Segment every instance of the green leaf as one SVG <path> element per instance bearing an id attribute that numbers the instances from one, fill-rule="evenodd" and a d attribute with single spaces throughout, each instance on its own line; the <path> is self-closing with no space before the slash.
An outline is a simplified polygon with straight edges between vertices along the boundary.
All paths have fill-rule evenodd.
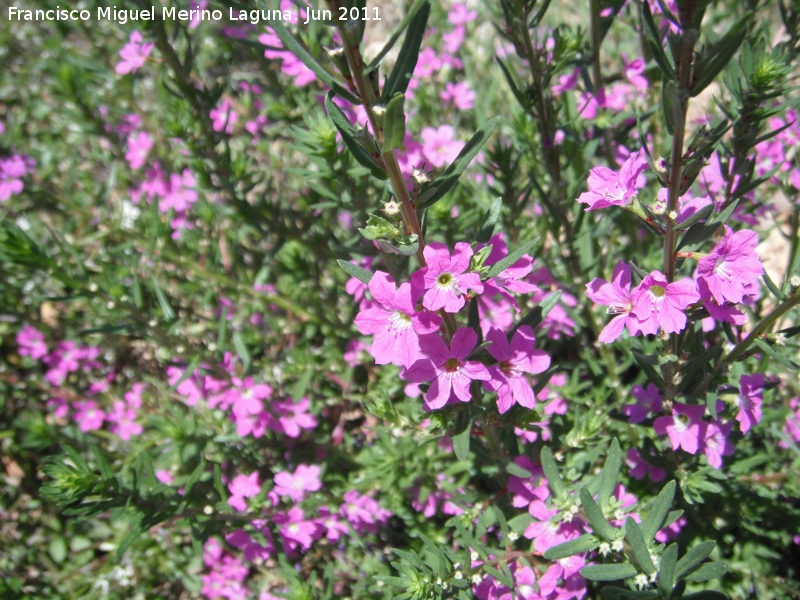
<path id="1" fill-rule="evenodd" d="M 637 569 L 631 564 L 611 564 L 607 565 L 592 565 L 585 567 L 580 570 L 580 574 L 586 579 L 593 581 L 612 581 L 634 577 L 637 573 Z"/>
<path id="2" fill-rule="evenodd" d="M 703 220 L 708 218 L 714 211 L 715 205 L 712 203 L 703 207 L 679 224 L 676 224 L 675 229 L 682 230 L 687 229 Z"/>
<path id="3" fill-rule="evenodd" d="M 534 519 L 527 511 L 509 520 L 508 523 L 509 528 L 516 533 L 521 535 L 534 520 Z"/>
<path id="4" fill-rule="evenodd" d="M 598 547 L 601 542 L 593 535 L 589 534 L 585 534 L 577 538 L 550 548 L 544 553 L 544 558 L 551 560 L 556 560 L 591 551 Z"/>
<path id="5" fill-rule="evenodd" d="M 506 471 L 511 475 L 525 479 L 531 478 L 533 476 L 532 473 L 520 466 L 513 462 L 506 463 Z"/>
<path id="6" fill-rule="evenodd" d="M 233 344 L 238 356 L 242 360 L 244 372 L 248 372 L 252 361 L 251 356 L 240 332 L 236 331 L 232 335 Z"/>
<path id="7" fill-rule="evenodd" d="M 597 501 L 602 506 L 607 506 L 616 484 L 623 457 L 618 440 L 614 438 L 610 446 L 603 469 L 599 475 L 600 485 L 597 495 Z"/>
<path id="8" fill-rule="evenodd" d="M 674 68 L 666 55 L 663 47 L 658 29 L 654 22 L 651 10 L 648 2 L 642 2 L 642 13 L 643 31 L 647 42 L 659 67 L 665 78 L 673 81 L 677 80 Z"/>
<path id="9" fill-rule="evenodd" d="M 585 487 L 581 487 L 579 494 L 581 505 L 586 513 L 590 524 L 595 533 L 610 543 L 615 540 L 617 536 L 617 532 L 606 519 L 599 505 L 595 502 L 590 493 Z"/>
<path id="10" fill-rule="evenodd" d="M 514 589 L 514 583 L 512 577 L 505 574 L 490 566 L 485 565 L 481 568 L 493 577 L 503 585 L 510 589 Z"/>
<path id="11" fill-rule="evenodd" d="M 330 87 L 332 91 L 354 104 L 361 104 L 360 99 L 354 95 L 344 86 L 329 72 L 321 66 L 284 25 L 280 19 L 270 19 L 269 24 L 273 28 L 287 50 L 291 52 L 305 64 L 317 77 L 321 81 Z"/>
<path id="12" fill-rule="evenodd" d="M 430 4 L 426 1 L 411 18 L 409 22 L 403 43 L 400 50 L 395 64 L 384 85 L 381 100 L 385 103 L 397 94 L 404 95 L 417 63 L 421 44 L 425 32 L 430 10 Z"/>
<path id="13" fill-rule="evenodd" d="M 729 597 L 725 594 L 721 592 L 713 590 L 704 590 L 696 593 L 688 594 L 682 596 L 682 600 L 729 600 Z"/>
<path id="14" fill-rule="evenodd" d="M 165 321 L 173 321 L 175 318 L 175 314 L 166 297 L 166 296 L 159 285 L 155 277 L 151 277 L 151 282 L 163 315 Z"/>
<path id="15" fill-rule="evenodd" d="M 470 442 L 470 436 L 472 424 L 472 418 L 467 409 L 463 409 L 456 415 L 455 431 L 453 435 L 453 446 L 456 457 L 459 461 L 464 461 L 469 458 Z"/>
<path id="16" fill-rule="evenodd" d="M 538 240 L 533 240 L 524 244 L 515 251 L 493 265 L 492 265 L 486 275 L 487 278 L 491 278 L 496 276 L 504 271 L 513 265 L 518 261 L 536 244 Z"/>
<path id="17" fill-rule="evenodd" d="M 56 563 L 61 564 L 66 558 L 68 551 L 67 543 L 62 536 L 54 536 L 51 540 L 48 546 L 48 552 L 52 558 Z"/>
<path id="18" fill-rule="evenodd" d="M 357 162 L 369 170 L 372 175 L 381 180 L 387 180 L 388 176 L 385 171 L 365 148 L 361 146 L 355 138 L 353 128 L 343 111 L 332 101 L 332 92 L 328 92 L 325 98 L 325 106 L 329 116 L 340 133 L 347 147 L 353 155 Z"/>
<path id="19" fill-rule="evenodd" d="M 680 96 L 680 91 L 677 84 L 670 80 L 665 82 L 662 87 L 662 103 L 667 131 L 670 135 L 674 135 L 675 128 L 683 128 L 684 114 Z"/>
<path id="20" fill-rule="evenodd" d="M 675 579 L 679 578 L 685 573 L 693 568 L 707 558 L 716 546 L 715 542 L 710 540 L 701 542 L 696 545 L 692 548 L 679 560 L 675 566 Z"/>
<path id="21" fill-rule="evenodd" d="M 728 568 L 726 563 L 714 562 L 706 563 L 695 570 L 690 572 L 681 578 L 692 582 L 703 582 L 712 579 L 721 577 L 726 573 Z"/>
<path id="22" fill-rule="evenodd" d="M 495 227 L 502 208 L 502 198 L 500 196 L 494 200 L 489 208 L 486 212 L 475 240 L 480 243 L 485 244 L 490 240 L 494 232 Z"/>
<path id="23" fill-rule="evenodd" d="M 568 495 L 566 487 L 559 473 L 553 454 L 549 447 L 546 446 L 541 449 L 540 458 L 543 471 L 548 483 L 548 486 L 558 500 L 564 500 Z"/>
<path id="24" fill-rule="evenodd" d="M 664 598 L 669 598 L 672 592 L 675 580 L 676 580 L 675 573 L 676 563 L 678 552 L 678 548 L 677 544 L 672 544 L 666 548 L 662 556 L 659 565 L 658 586 Z"/>
<path id="25" fill-rule="evenodd" d="M 337 262 L 341 268 L 353 277 L 366 284 L 370 283 L 373 274 L 365 269 L 352 263 L 351 262 L 339 259 Z"/>
<path id="26" fill-rule="evenodd" d="M 205 470 L 205 460 L 201 459 L 199 463 L 189 477 L 184 487 L 184 496 L 188 497 L 191 491 L 195 484 L 199 481 L 203 474 Z"/>
<path id="27" fill-rule="evenodd" d="M 512 329 L 507 336 L 510 340 L 519 328 L 526 325 L 530 326 L 534 329 L 540 325 L 549 313 L 559 301 L 562 294 L 562 290 L 557 290 L 548 296 L 538 305 L 529 311 Z"/>
<path id="28" fill-rule="evenodd" d="M 748 11 L 733 25 L 729 31 L 708 50 L 700 53 L 694 63 L 693 72 L 694 81 L 691 86 L 691 94 L 694 98 L 707 87 L 728 64 L 747 35 L 748 24 L 752 22 L 753 14 Z"/>
<path id="29" fill-rule="evenodd" d="M 405 133 L 404 95 L 398 94 L 391 99 L 386 107 L 386 111 L 383 118 L 384 135 L 383 152 L 388 152 L 403 145 Z"/>
<path id="30" fill-rule="evenodd" d="M 448 166 L 439 178 L 430 184 L 430 188 L 424 191 L 430 193 L 424 202 L 419 203 L 418 208 L 428 208 L 447 194 L 455 185 L 460 177 L 494 131 L 499 123 L 501 117 L 494 117 L 485 124 L 482 128 L 477 131 L 461 151 L 452 164 Z"/>
<path id="31" fill-rule="evenodd" d="M 640 568 L 644 570 L 649 576 L 657 571 L 652 561 L 648 548 L 641 531 L 638 525 L 631 517 L 627 517 L 625 525 L 626 531 L 626 537 L 631 547 L 635 559 Z"/>
<path id="32" fill-rule="evenodd" d="M 760 349 L 776 361 L 786 367 L 792 370 L 800 370 L 800 365 L 799 365 L 777 350 L 771 345 L 761 339 L 756 339 L 755 344 Z"/>
<path id="33" fill-rule="evenodd" d="M 660 374 L 655 370 L 654 365 L 658 364 L 657 360 L 653 361 L 652 357 L 646 355 L 634 349 L 631 349 L 631 353 L 636 363 L 642 370 L 650 382 L 660 389 L 664 389 L 664 383 Z"/>
<path id="34" fill-rule="evenodd" d="M 787 297 L 777 286 L 771 279 L 765 269 L 762 273 L 762 278 L 764 282 L 769 290 L 778 300 L 780 302 L 784 301 Z"/>
<path id="35" fill-rule="evenodd" d="M 659 598 L 659 593 L 653 590 L 639 591 L 634 591 L 622 588 L 613 587 L 609 586 L 605 586 L 600 590 L 603 597 L 607 600 L 654 600 Z"/>
<path id="36" fill-rule="evenodd" d="M 408 26 L 411 20 L 428 0 L 416 0 L 385 44 L 378 54 L 370 62 L 364 73 L 367 74 L 378 66 L 380 62 L 391 50 L 397 41 Z"/>
<path id="37" fill-rule="evenodd" d="M 652 541 L 664 522 L 666 517 L 670 510 L 673 501 L 676 487 L 675 481 L 670 481 L 664 486 L 659 494 L 653 501 L 647 516 L 640 527 L 646 544 Z"/>
<path id="38" fill-rule="evenodd" d="M 676 251 L 684 250 L 690 252 L 697 250 L 701 245 L 718 231 L 721 225 L 725 223 L 730 218 L 734 211 L 738 202 L 733 202 L 730 206 L 721 213 L 715 214 L 706 224 L 698 223 L 690 227 L 686 232 L 677 247 Z"/>

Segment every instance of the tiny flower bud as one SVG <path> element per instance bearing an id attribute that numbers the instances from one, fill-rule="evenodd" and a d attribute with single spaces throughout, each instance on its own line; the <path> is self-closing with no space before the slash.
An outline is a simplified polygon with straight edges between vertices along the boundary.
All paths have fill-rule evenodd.
<path id="1" fill-rule="evenodd" d="M 611 553 L 611 549 L 610 545 L 606 542 L 602 542 L 598 548 L 598 552 L 603 556 L 606 556 Z"/>
<path id="2" fill-rule="evenodd" d="M 790 282 L 791 286 L 796 287 L 800 287 L 800 274 L 793 274 L 790 278 Z"/>
<path id="3" fill-rule="evenodd" d="M 214 511 L 213 506 L 209 505 L 206 505 L 203 510 L 204 514 L 209 515 L 211 515 L 213 512 Z"/>
<path id="4" fill-rule="evenodd" d="M 513 542 L 519 539 L 519 534 L 518 534 L 515 532 L 511 531 L 510 533 L 509 531 L 508 537 L 509 541 Z"/>
<path id="5" fill-rule="evenodd" d="M 482 581 L 482 576 L 477 573 L 472 575 L 471 580 L 474 585 L 479 585 Z"/>
<path id="6" fill-rule="evenodd" d="M 634 583 L 640 590 L 648 586 L 648 580 L 647 576 L 643 574 L 638 574 L 634 579 Z"/>
<path id="7" fill-rule="evenodd" d="M 386 108 L 383 106 L 377 105 L 372 108 L 373 115 L 376 117 L 381 118 L 382 118 L 386 112 Z"/>
<path id="8" fill-rule="evenodd" d="M 620 552 L 623 550 L 624 546 L 622 540 L 615 540 L 612 544 L 611 546 L 612 550 L 616 552 Z"/>
<path id="9" fill-rule="evenodd" d="M 400 214 L 400 205 L 396 200 L 391 200 L 384 204 L 383 212 L 388 215 L 393 216 Z"/>
<path id="10" fill-rule="evenodd" d="M 431 181 L 427 174 L 423 171 L 415 168 L 412 173 L 412 177 L 416 185 L 421 186 L 426 183 Z"/>

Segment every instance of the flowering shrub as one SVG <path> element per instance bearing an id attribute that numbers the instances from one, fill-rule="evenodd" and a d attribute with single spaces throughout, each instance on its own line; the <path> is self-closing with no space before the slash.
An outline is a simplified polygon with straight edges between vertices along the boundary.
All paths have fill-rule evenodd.
<path id="1" fill-rule="evenodd" d="M 17 20 L 1 34 L 6 60 L 0 94 L 0 406 L 3 410 L 0 591 L 2 598 L 473 598 L 502 600 L 796 598 L 800 580 L 800 354 L 800 169 L 795 81 L 800 50 L 800 11 L 791 3 L 593 0 L 570 8 L 543 0 L 379 3 L 333 0 L 309 5 L 283 0 L 275 7 L 203 0 L 178 7 L 139 5 L 124 18 Z"/>

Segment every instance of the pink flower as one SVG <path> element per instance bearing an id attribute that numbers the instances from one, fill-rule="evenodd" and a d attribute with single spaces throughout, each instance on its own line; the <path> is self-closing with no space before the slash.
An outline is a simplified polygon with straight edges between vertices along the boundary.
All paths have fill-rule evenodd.
<path id="1" fill-rule="evenodd" d="M 746 434 L 753 425 L 760 423 L 762 415 L 761 403 L 762 404 L 765 381 L 763 374 L 757 373 L 753 375 L 742 375 L 739 384 L 739 395 L 737 399 L 737 403 L 739 410 L 736 417 L 742 434 Z"/>
<path id="2" fill-rule="evenodd" d="M 160 212 L 166 212 L 172 207 L 176 212 L 182 213 L 189 209 L 191 205 L 197 201 L 198 195 L 195 189 L 196 181 L 192 173 L 189 169 L 185 169 L 181 174 L 173 173 L 170 177 L 169 189 L 159 207 Z"/>
<path id="3" fill-rule="evenodd" d="M 381 507 L 374 499 L 367 495 L 360 495 L 357 490 L 351 490 L 343 495 L 344 504 L 341 505 L 339 511 L 340 515 L 345 518 L 356 531 L 360 533 L 376 533 L 378 529 L 378 525 L 385 525 L 392 513 Z"/>
<path id="4" fill-rule="evenodd" d="M 58 418 L 63 418 L 67 416 L 69 411 L 69 403 L 65 398 L 61 397 L 53 397 L 47 401 L 46 405 L 48 408 L 53 410 L 53 415 Z"/>
<path id="5" fill-rule="evenodd" d="M 640 331 L 640 325 L 635 316 L 631 314 L 632 306 L 630 289 L 632 274 L 632 270 L 629 265 L 620 261 L 613 270 L 611 283 L 597 277 L 586 285 L 586 293 L 588 298 L 594 302 L 608 307 L 607 312 L 612 315 L 616 315 L 604 328 L 598 337 L 599 341 L 607 344 L 616 340 L 622 333 L 626 325 L 630 333 L 634 335 Z"/>
<path id="6" fill-rule="evenodd" d="M 735 449 L 732 443 L 727 439 L 732 429 L 732 423 L 730 422 L 723 424 L 717 421 L 709 423 L 704 422 L 704 426 L 701 431 L 701 436 L 703 440 L 702 451 L 707 457 L 710 465 L 718 469 L 722 467 L 722 457 L 732 455 Z"/>
<path id="7" fill-rule="evenodd" d="M 570 74 L 566 74 L 559 76 L 558 83 L 552 86 L 552 93 L 557 96 L 562 94 L 567 91 L 574 89 L 577 85 L 578 79 L 580 73 L 580 69 L 576 69 Z"/>
<path id="8" fill-rule="evenodd" d="M 455 26 L 466 25 L 466 23 L 473 21 L 477 18 L 477 12 L 473 10 L 469 10 L 465 4 L 461 3 L 454 3 L 451 8 L 448 14 L 448 19 L 451 24 Z"/>
<path id="9" fill-rule="evenodd" d="M 322 485 L 320 479 L 320 467 L 315 465 L 299 465 L 293 474 L 287 471 L 277 473 L 274 478 L 275 486 L 274 491 L 280 496 L 288 496 L 296 502 L 300 502 L 305 498 L 306 492 L 314 491 L 318 491 Z"/>
<path id="10" fill-rule="evenodd" d="M 623 64 L 624 66 L 623 70 L 626 78 L 635 88 L 641 91 L 646 91 L 648 88 L 648 80 L 643 74 L 646 67 L 644 59 L 640 58 L 637 58 L 630 62 L 627 61 L 627 57 L 625 53 L 622 53 Z"/>
<path id="11" fill-rule="evenodd" d="M 697 279 L 699 291 L 704 299 L 713 298 L 720 306 L 726 302 L 741 303 L 746 294 L 745 289 L 747 285 L 756 284 L 763 271 L 760 259 L 755 251 L 759 238 L 754 231 L 744 230 L 734 233 L 730 227 L 725 226 L 725 234 L 709 255 L 698 260 Z"/>
<path id="12" fill-rule="evenodd" d="M 277 513 L 274 518 L 276 524 L 280 525 L 280 534 L 288 544 L 290 548 L 295 548 L 299 545 L 303 550 L 309 549 L 314 540 L 318 538 L 321 533 L 321 528 L 319 524 L 313 521 L 306 521 L 303 511 L 298 507 L 293 507 L 287 514 Z"/>
<path id="13" fill-rule="evenodd" d="M 111 427 L 111 431 L 125 441 L 129 440 L 133 436 L 140 435 L 143 431 L 142 425 L 136 422 L 137 413 L 135 409 L 130 407 L 124 401 L 116 401 L 113 406 L 113 410 L 106 417 L 109 422 L 114 423 Z"/>
<path id="14" fill-rule="evenodd" d="M 73 417 L 74 421 L 78 423 L 81 431 L 85 433 L 92 430 L 96 430 L 101 428 L 106 417 L 105 412 L 99 409 L 94 401 L 89 400 L 75 403 L 76 412 Z"/>
<path id="15" fill-rule="evenodd" d="M 228 500 L 228 504 L 240 511 L 244 511 L 248 508 L 245 499 L 257 496 L 261 491 L 261 485 L 259 481 L 258 471 L 255 471 L 249 475 L 237 475 L 228 486 L 228 488 L 232 495 Z"/>
<path id="16" fill-rule="evenodd" d="M 653 271 L 632 291 L 631 296 L 634 315 L 638 321 L 639 329 L 645 334 L 655 334 L 660 326 L 666 333 L 675 333 L 681 331 L 686 325 L 685 309 L 700 298 L 693 281 L 689 279 L 668 283 L 663 274 L 657 271 Z"/>
<path id="17" fill-rule="evenodd" d="M 115 69 L 118 74 L 123 75 L 133 72 L 142 67 L 154 47 L 154 43 L 142 44 L 143 39 L 140 32 L 134 30 L 129 39 L 129 43 L 122 48 L 119 54 L 123 60 L 117 64 Z"/>
<path id="18" fill-rule="evenodd" d="M 425 290 L 422 305 L 429 310 L 437 310 L 443 308 L 447 312 L 454 313 L 460 311 L 465 304 L 464 294 L 470 289 L 478 293 L 483 293 L 483 286 L 477 273 L 466 273 L 473 253 L 469 244 L 462 242 L 457 243 L 451 257 L 446 245 L 438 242 L 432 242 L 425 247 L 424 256 L 428 266 L 414 273 L 411 279 L 414 290 Z"/>
<path id="19" fill-rule="evenodd" d="M 455 84 L 447 83 L 444 91 L 440 93 L 440 98 L 445 102 L 451 102 L 458 110 L 467 110 L 472 108 L 476 94 L 471 90 L 466 82 L 460 82 Z"/>
<path id="20" fill-rule="evenodd" d="M 17 334 L 16 339 L 18 346 L 18 354 L 21 356 L 29 356 L 35 360 L 40 359 L 46 355 L 48 351 L 47 346 L 44 341 L 44 335 L 31 325 L 25 325 Z"/>
<path id="21" fill-rule="evenodd" d="M 536 401 L 533 391 L 524 373 L 533 374 L 544 372 L 550 365 L 550 358 L 543 351 L 534 349 L 535 338 L 531 326 L 522 326 L 515 332 L 510 344 L 505 334 L 497 329 L 491 329 L 487 336 L 487 340 L 493 343 L 488 347 L 488 351 L 499 363 L 488 368 L 492 379 L 483 385 L 498 392 L 498 409 L 501 414 L 505 413 L 516 403 L 530 409 L 534 408 Z"/>
<path id="22" fill-rule="evenodd" d="M 486 367 L 479 362 L 466 360 L 477 343 L 477 335 L 472 329 L 462 328 L 455 332 L 449 349 L 439 334 L 433 334 L 419 338 L 422 352 L 430 360 L 419 360 L 404 372 L 404 378 L 416 382 L 432 381 L 425 397 L 428 408 L 439 409 L 447 403 L 452 393 L 463 402 L 467 402 L 472 398 L 469 389 L 472 380 L 487 381 L 491 378 Z"/>
<path id="23" fill-rule="evenodd" d="M 649 474 L 651 481 L 656 482 L 663 480 L 666 475 L 664 470 L 652 465 L 644 459 L 636 448 L 630 448 L 626 454 L 626 462 L 629 467 L 629 473 L 631 477 L 641 480 Z"/>
<path id="24" fill-rule="evenodd" d="M 28 172 L 32 170 L 35 163 L 34 159 L 20 155 L 14 155 L 8 158 L 4 158 L 0 159 L 0 202 L 4 202 L 8 200 L 13 196 L 22 192 L 24 188 L 24 184 L 22 179 Z"/>
<path id="25" fill-rule="evenodd" d="M 153 146 L 153 141 L 147 132 L 140 131 L 136 136 L 132 135 L 127 139 L 128 150 L 125 157 L 129 164 L 131 169 L 136 170 L 140 168 L 145 164 L 148 153 Z"/>
<path id="26" fill-rule="evenodd" d="M 304 398 L 296 403 L 290 398 L 273 403 L 273 408 L 278 415 L 278 423 L 282 431 L 289 437 L 294 438 L 299 437 L 302 429 L 313 429 L 317 424 L 316 418 L 308 412 L 310 402 L 308 398 Z"/>
<path id="27" fill-rule="evenodd" d="M 696 454 L 700 446 L 702 433 L 701 429 L 702 419 L 705 412 L 705 406 L 692 406 L 675 402 L 673 406 L 673 414 L 669 416 L 663 416 L 656 419 L 654 423 L 654 429 L 658 435 L 668 435 L 673 451 L 681 448 L 691 454 Z"/>
<path id="28" fill-rule="evenodd" d="M 410 283 L 403 283 L 397 290 L 390 276 L 378 270 L 373 276 L 369 284 L 369 289 L 377 304 L 362 311 L 356 316 L 355 323 L 361 333 L 374 335 L 371 351 L 377 364 L 392 364 L 408 367 L 422 357 L 419 345 L 419 336 L 436 332 L 441 324 L 441 319 L 438 315 L 424 311 L 416 312 Z"/>
<path id="29" fill-rule="evenodd" d="M 449 125 L 442 125 L 436 129 L 429 127 L 424 128 L 420 134 L 423 142 L 422 151 L 424 157 L 433 167 L 440 168 L 452 163 L 464 146 L 464 142 L 455 139 L 455 131 L 453 127 Z"/>
<path id="30" fill-rule="evenodd" d="M 484 282 L 484 294 L 489 297 L 500 295 L 511 303 L 514 308 L 518 310 L 518 305 L 512 293 L 523 293 L 527 294 L 541 291 L 537 286 L 522 280 L 531 273 L 533 260 L 529 255 L 523 255 L 519 260 L 505 270 Z M 508 256 L 508 248 L 500 231 L 489 240 L 488 245 L 492 245 L 492 250 L 484 262 L 485 266 L 491 266 Z"/>
<path id="31" fill-rule="evenodd" d="M 232 105 L 229 99 L 225 99 L 218 107 L 210 110 L 210 117 L 212 120 L 212 127 L 215 132 L 222 132 L 223 130 L 228 134 L 233 133 L 233 126 L 238 119 L 238 114 L 233 110 Z"/>
<path id="32" fill-rule="evenodd" d="M 629 417 L 629 422 L 634 424 L 643 422 L 648 414 L 652 412 L 657 413 L 662 411 L 662 398 L 660 392 L 654 384 L 650 383 L 646 389 L 639 385 L 634 386 L 631 393 L 638 403 L 624 406 L 622 409 L 623 414 Z"/>
<path id="33" fill-rule="evenodd" d="M 585 192 L 578 198 L 578 202 L 589 204 L 588 210 L 594 210 L 611 206 L 627 207 L 632 204 L 637 193 L 636 183 L 640 173 L 649 166 L 644 154 L 637 151 L 632 153 L 622 166 L 618 173 L 606 167 L 596 167 L 590 171 L 588 182 L 589 191 Z"/>

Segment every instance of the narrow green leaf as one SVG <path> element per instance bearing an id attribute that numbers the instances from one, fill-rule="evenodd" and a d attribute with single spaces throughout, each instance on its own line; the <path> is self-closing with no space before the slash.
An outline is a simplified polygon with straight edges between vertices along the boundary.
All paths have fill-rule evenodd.
<path id="1" fill-rule="evenodd" d="M 314 58 L 284 25 L 280 19 L 269 19 L 270 25 L 275 31 L 287 50 L 291 52 L 305 64 L 317 77 L 321 81 L 327 85 L 337 94 L 352 103 L 357 104 L 361 103 L 359 98 L 354 95 L 329 72 L 320 65 Z"/>
<path id="2" fill-rule="evenodd" d="M 698 568 L 683 576 L 682 579 L 693 582 L 701 582 L 716 578 L 720 578 L 726 573 L 728 568 L 726 563 L 713 562 L 703 564 Z"/>
<path id="3" fill-rule="evenodd" d="M 600 481 L 600 486 L 597 495 L 597 501 L 600 506 L 607 506 L 616 484 L 623 457 L 618 440 L 614 438 L 610 446 L 603 469 L 599 475 Z"/>
<path id="4" fill-rule="evenodd" d="M 755 344 L 760 349 L 776 361 L 788 368 L 794 370 L 800 370 L 800 365 L 799 365 L 777 350 L 772 346 L 763 340 L 761 339 L 756 339 Z"/>
<path id="5" fill-rule="evenodd" d="M 382 99 L 384 103 L 397 94 L 404 95 L 417 63 L 421 44 L 425 32 L 430 10 L 430 4 L 426 1 L 412 17 L 409 22 L 403 43 L 399 52 L 397 60 L 384 85 Z"/>
<path id="6" fill-rule="evenodd" d="M 625 525 L 626 531 L 626 537 L 632 549 L 634 557 L 640 568 L 650 575 L 656 572 L 656 568 L 652 561 L 648 548 L 641 531 L 638 525 L 631 517 L 627 517 Z"/>
<path id="7" fill-rule="evenodd" d="M 691 87 L 691 95 L 695 97 L 707 87 L 728 64 L 747 35 L 747 28 L 753 17 L 752 13 L 748 11 L 736 22 L 726 34 L 707 51 L 701 54 L 699 60 L 695 61 L 693 74 L 696 78 Z"/>
<path id="8" fill-rule="evenodd" d="M 634 349 L 631 349 L 631 353 L 636 363 L 642 370 L 650 382 L 654 384 L 657 388 L 662 389 L 664 388 L 664 383 L 662 377 L 655 369 L 653 363 L 650 359 L 650 357 Z"/>
<path id="9" fill-rule="evenodd" d="M 59 536 L 54 536 L 51 540 L 48 546 L 48 552 L 53 560 L 60 565 L 65 560 L 68 550 L 67 544 L 63 537 Z"/>
<path id="10" fill-rule="evenodd" d="M 675 228 L 679 230 L 685 230 L 705 219 L 709 217 L 714 210 L 714 204 L 712 203 L 703 207 L 686 219 L 677 224 Z"/>
<path id="11" fill-rule="evenodd" d="M 530 326 L 534 329 L 539 326 L 559 301 L 562 294 L 562 290 L 557 290 L 548 296 L 538 305 L 529 311 L 512 329 L 507 336 L 509 340 L 513 338 L 514 333 L 521 327 L 526 325 Z"/>
<path id="12" fill-rule="evenodd" d="M 600 543 L 599 539 L 593 535 L 589 534 L 585 534 L 577 538 L 550 548 L 544 553 L 544 558 L 551 560 L 556 560 L 591 551 L 598 547 Z"/>
<path id="13" fill-rule="evenodd" d="M 666 79 L 676 81 L 676 76 L 674 68 L 665 53 L 657 26 L 655 24 L 650 7 L 648 2 L 642 2 L 642 15 L 643 29 L 646 40 L 661 71 Z"/>
<path id="14" fill-rule="evenodd" d="M 383 58 L 391 51 L 397 41 L 408 26 L 411 20 L 428 0 L 416 0 L 385 44 L 378 54 L 370 61 L 368 66 L 364 72 L 366 74 L 375 69 Z"/>
<path id="15" fill-rule="evenodd" d="M 530 524 L 534 521 L 533 517 L 527 512 L 525 512 L 509 520 L 508 523 L 509 528 L 516 533 L 522 535 Z"/>
<path id="16" fill-rule="evenodd" d="M 496 56 L 496 60 L 500 67 L 508 83 L 511 90 L 521 107 L 526 108 L 528 103 L 526 98 L 520 90 L 515 81 L 513 76 L 510 71 L 500 58 Z"/>
<path id="17" fill-rule="evenodd" d="M 173 321 L 175 318 L 175 314 L 166 297 L 155 277 L 151 277 L 151 282 L 162 312 L 165 321 Z"/>
<path id="18" fill-rule="evenodd" d="M 384 136 L 383 153 L 388 152 L 403 145 L 405 134 L 405 130 L 404 95 L 398 94 L 391 99 L 387 105 L 383 120 Z"/>
<path id="19" fill-rule="evenodd" d="M 765 269 L 762 273 L 762 278 L 767 287 L 772 294 L 777 298 L 779 302 L 783 302 L 787 297 L 777 286 L 772 280 Z"/>
<path id="20" fill-rule="evenodd" d="M 677 563 L 675 567 L 675 579 L 679 578 L 685 573 L 693 568 L 707 558 L 714 549 L 717 544 L 713 541 L 708 540 L 699 543 L 690 549 Z"/>
<path id="21" fill-rule="evenodd" d="M 561 477 L 552 452 L 549 447 L 546 446 L 541 449 L 540 458 L 543 471 L 548 483 L 548 486 L 557 499 L 561 500 L 567 497 L 568 493 L 565 485 Z"/>
<path id="22" fill-rule="evenodd" d="M 233 344 L 238 356 L 242 360 L 244 372 L 248 373 L 252 361 L 250 353 L 244 341 L 240 332 L 236 331 L 232 335 Z"/>
<path id="23" fill-rule="evenodd" d="M 506 471 L 511 475 L 525 479 L 532 477 L 532 473 L 520 466 L 513 462 L 506 463 Z"/>
<path id="24" fill-rule="evenodd" d="M 513 579 L 505 574 L 490 566 L 484 565 L 483 570 L 488 573 L 492 576 L 503 585 L 510 589 L 513 589 L 514 585 Z"/>
<path id="25" fill-rule="evenodd" d="M 205 470 L 205 460 L 201 459 L 199 463 L 189 477 L 184 487 L 184 496 L 188 497 L 191 491 L 195 484 L 199 481 Z"/>
<path id="26" fill-rule="evenodd" d="M 341 268 L 353 277 L 366 284 L 369 284 L 373 275 L 372 273 L 363 268 L 348 261 L 339 259 L 337 262 Z"/>
<path id="27" fill-rule="evenodd" d="M 455 431 L 452 438 L 454 451 L 457 459 L 461 461 L 465 461 L 469 458 L 470 442 L 470 437 L 472 422 L 472 418 L 467 410 L 463 409 L 456 415 Z"/>
<path id="28" fill-rule="evenodd" d="M 678 127 L 683 127 L 684 116 L 680 96 L 680 92 L 677 84 L 670 80 L 665 82 L 662 87 L 662 105 L 667 131 L 670 135 L 674 135 L 674 130 Z"/>
<path id="29" fill-rule="evenodd" d="M 646 543 L 652 541 L 664 522 L 666 517 L 670 510 L 673 501 L 676 488 L 676 481 L 670 481 L 664 486 L 659 494 L 653 501 L 648 514 L 641 526 L 641 531 Z"/>
<path id="30" fill-rule="evenodd" d="M 499 197 L 494 200 L 489 208 L 486 212 L 483 220 L 476 237 L 476 241 L 483 244 L 488 243 L 492 236 L 502 207 L 502 198 Z"/>
<path id="31" fill-rule="evenodd" d="M 672 544 L 667 547 L 660 560 L 659 567 L 658 582 L 658 586 L 664 598 L 669 598 L 672 592 L 675 580 L 675 574 L 676 562 L 678 554 L 678 548 L 677 544 Z"/>
<path id="32" fill-rule="evenodd" d="M 533 240 L 524 244 L 515 251 L 493 265 L 492 265 L 486 275 L 487 278 L 491 278 L 496 276 L 515 264 L 518 261 L 536 244 L 538 240 Z"/>
<path id="33" fill-rule="evenodd" d="M 369 170 L 372 175 L 381 180 L 387 180 L 388 176 L 385 171 L 365 148 L 361 146 L 355 138 L 353 128 L 343 111 L 332 101 L 332 91 L 325 96 L 325 106 L 329 116 L 340 133 L 347 147 L 353 155 L 357 162 Z"/>
<path id="34" fill-rule="evenodd" d="M 616 538 L 616 531 L 606 519 L 599 505 L 595 502 L 590 493 L 585 487 L 581 487 L 579 494 L 581 505 L 587 516 L 590 524 L 595 533 L 605 540 L 612 543 Z"/>
<path id="35" fill-rule="evenodd" d="M 592 565 L 585 567 L 580 570 L 580 574 L 586 579 L 593 581 L 612 581 L 634 577 L 637 573 L 636 568 L 631 564 L 611 564 L 607 565 Z"/>
<path id="36" fill-rule="evenodd" d="M 433 182 L 426 192 L 431 191 L 427 199 L 419 204 L 417 208 L 428 208 L 447 194 L 455 185 L 460 177 L 499 124 L 500 117 L 495 117 L 484 124 L 482 128 L 477 131 L 461 151 L 452 164 L 448 166 L 439 178 Z"/>

